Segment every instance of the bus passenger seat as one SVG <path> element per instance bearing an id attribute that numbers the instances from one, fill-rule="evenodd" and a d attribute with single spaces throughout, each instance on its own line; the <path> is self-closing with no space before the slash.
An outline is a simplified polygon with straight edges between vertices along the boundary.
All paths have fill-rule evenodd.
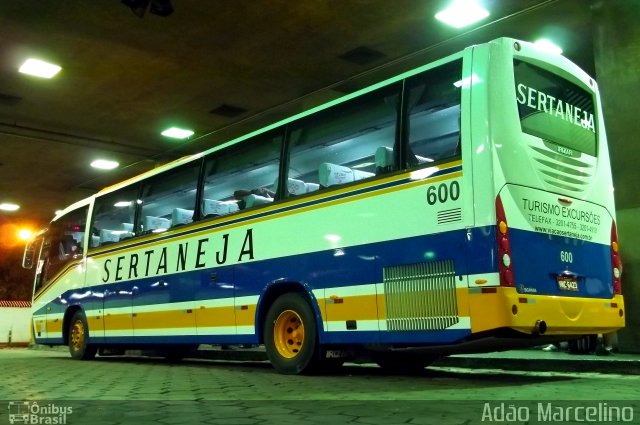
<path id="1" fill-rule="evenodd" d="M 121 223 L 121 231 L 119 232 L 120 240 L 130 238 L 134 236 L 134 230 L 133 232 L 134 227 L 133 223 Z"/>
<path id="2" fill-rule="evenodd" d="M 143 230 L 146 232 L 155 230 L 159 232 L 169 229 L 171 226 L 171 220 L 165 218 L 152 216 L 145 216 L 143 223 Z"/>
<path id="3" fill-rule="evenodd" d="M 290 178 L 288 178 L 287 187 L 288 185 L 288 190 L 289 194 L 296 195 L 301 195 L 307 192 L 305 183 L 301 180 Z"/>
<path id="4" fill-rule="evenodd" d="M 92 235 L 91 234 L 89 244 L 90 242 L 90 248 L 94 248 L 100 246 L 101 242 L 101 240 L 100 236 Z"/>
<path id="5" fill-rule="evenodd" d="M 101 229 L 100 232 L 99 241 L 99 245 L 106 245 L 104 244 L 119 242 L 120 238 L 120 235 L 121 231 L 117 231 L 105 229 Z"/>
<path id="6" fill-rule="evenodd" d="M 287 184 L 288 188 L 289 195 L 300 195 L 318 190 L 320 186 L 316 183 L 307 183 L 301 180 L 292 178 L 288 178 Z M 277 179 L 274 185 L 274 190 L 277 191 Z"/>
<path id="7" fill-rule="evenodd" d="M 210 199 L 203 199 L 202 211 L 204 217 L 211 217 L 223 215 L 235 212 L 239 210 L 238 205 L 236 201 L 221 201 Z"/>
<path id="8" fill-rule="evenodd" d="M 381 146 L 376 149 L 375 156 L 376 174 L 378 175 L 390 172 L 395 169 L 394 164 L 394 153 L 393 149 L 385 146 Z"/>
<path id="9" fill-rule="evenodd" d="M 250 208 L 256 206 L 265 204 L 273 202 L 273 198 L 270 198 L 254 194 L 250 194 L 244 197 L 245 204 L 245 208 Z"/>
<path id="10" fill-rule="evenodd" d="M 352 182 L 374 176 L 374 174 L 372 173 L 359 170 L 354 170 L 348 167 L 329 163 L 322 163 L 319 168 L 319 182 L 322 187 L 327 187 Z"/>
<path id="11" fill-rule="evenodd" d="M 195 210 L 191 210 L 179 208 L 175 208 L 172 213 L 172 217 L 171 221 L 173 226 L 191 223 L 193 221 L 194 211 Z"/>
<path id="12" fill-rule="evenodd" d="M 320 185 L 316 183 L 305 183 L 307 193 L 312 192 L 319 190 Z"/>

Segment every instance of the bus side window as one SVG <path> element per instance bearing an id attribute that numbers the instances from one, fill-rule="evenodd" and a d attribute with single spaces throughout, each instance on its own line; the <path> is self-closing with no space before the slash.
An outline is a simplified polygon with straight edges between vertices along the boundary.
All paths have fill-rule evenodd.
<path id="1" fill-rule="evenodd" d="M 143 234 L 152 233 L 159 233 L 175 227 L 191 223 L 195 218 L 196 195 L 201 163 L 200 161 L 195 161 L 144 181 L 142 186 L 140 221 L 138 232 Z"/>
<path id="2" fill-rule="evenodd" d="M 412 77 L 407 82 L 406 86 L 409 94 L 408 115 L 408 143 L 406 147 L 406 166 L 410 168 L 419 167 L 451 158 L 460 154 L 460 117 L 462 61 L 456 60 Z"/>
<path id="3" fill-rule="evenodd" d="M 97 197 L 95 201 L 91 231 L 89 238 L 90 248 L 94 248 L 118 242 L 134 236 L 134 224 L 136 208 L 138 204 L 138 185 L 123 188 L 103 196 Z"/>
<path id="4" fill-rule="evenodd" d="M 82 258 L 83 254 L 83 244 L 86 228 L 88 207 L 83 207 L 59 217 L 51 223 L 49 228 L 45 234 L 40 260 L 43 261 L 41 275 L 38 279 L 37 288 L 47 283 L 60 272 L 69 264 Z"/>
<path id="5" fill-rule="evenodd" d="M 380 148 L 393 150 L 395 144 L 400 84 L 394 84 L 335 106 L 320 112 L 292 125 L 290 136 L 289 181 L 288 196 L 297 196 L 320 189 L 357 181 L 375 176 L 379 171 L 376 165 L 376 154 Z M 385 165 L 387 172 L 397 169 L 394 161 Z"/>
<path id="6" fill-rule="evenodd" d="M 200 207 L 202 218 L 208 218 L 226 215 L 242 210 L 269 204 L 275 200 L 276 196 L 280 157 L 282 146 L 282 129 L 278 129 L 262 134 L 238 144 L 214 153 L 205 158 L 204 184 L 202 199 Z"/>

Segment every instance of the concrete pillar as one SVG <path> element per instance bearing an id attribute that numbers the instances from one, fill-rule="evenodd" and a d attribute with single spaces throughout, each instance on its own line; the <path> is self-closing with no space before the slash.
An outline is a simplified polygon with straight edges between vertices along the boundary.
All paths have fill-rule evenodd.
<path id="1" fill-rule="evenodd" d="M 623 293 L 626 305 L 626 328 L 618 334 L 619 351 L 640 353 L 640 171 L 640 53 L 640 1 L 620 0 L 598 0 L 592 2 L 594 49 L 596 76 L 600 89 L 606 129 L 610 150 L 616 201 L 619 239 L 623 264 Z"/>

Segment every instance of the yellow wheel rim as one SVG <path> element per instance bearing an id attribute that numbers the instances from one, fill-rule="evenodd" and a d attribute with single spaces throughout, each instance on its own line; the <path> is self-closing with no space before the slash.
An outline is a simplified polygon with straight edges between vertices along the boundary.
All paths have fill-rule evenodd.
<path id="1" fill-rule="evenodd" d="M 70 339 L 70 343 L 74 351 L 79 351 L 83 348 L 85 341 L 86 336 L 84 324 L 81 320 L 77 320 L 73 325 L 71 332 Z"/>
<path id="2" fill-rule="evenodd" d="M 274 343 L 279 355 L 285 358 L 295 358 L 301 352 L 304 342 L 304 325 L 299 315 L 294 311 L 290 310 L 286 310 L 279 315 L 274 324 Z"/>

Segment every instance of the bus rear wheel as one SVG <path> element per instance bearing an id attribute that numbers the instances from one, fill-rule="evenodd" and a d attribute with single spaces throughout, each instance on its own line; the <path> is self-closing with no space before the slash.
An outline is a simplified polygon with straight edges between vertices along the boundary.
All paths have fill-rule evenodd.
<path id="1" fill-rule="evenodd" d="M 94 358 L 97 352 L 97 347 L 93 345 L 88 344 L 89 332 L 85 314 L 81 311 L 77 311 L 73 316 L 69 324 L 68 337 L 68 341 L 69 351 L 73 359 L 82 360 L 89 360 Z"/>
<path id="2" fill-rule="evenodd" d="M 315 317 L 311 306 L 305 297 L 297 293 L 287 293 L 276 299 L 267 312 L 264 327 L 264 339 L 267 356 L 274 367 L 278 372 L 285 374 L 300 374 L 313 372 L 319 364 L 319 350 Z"/>

